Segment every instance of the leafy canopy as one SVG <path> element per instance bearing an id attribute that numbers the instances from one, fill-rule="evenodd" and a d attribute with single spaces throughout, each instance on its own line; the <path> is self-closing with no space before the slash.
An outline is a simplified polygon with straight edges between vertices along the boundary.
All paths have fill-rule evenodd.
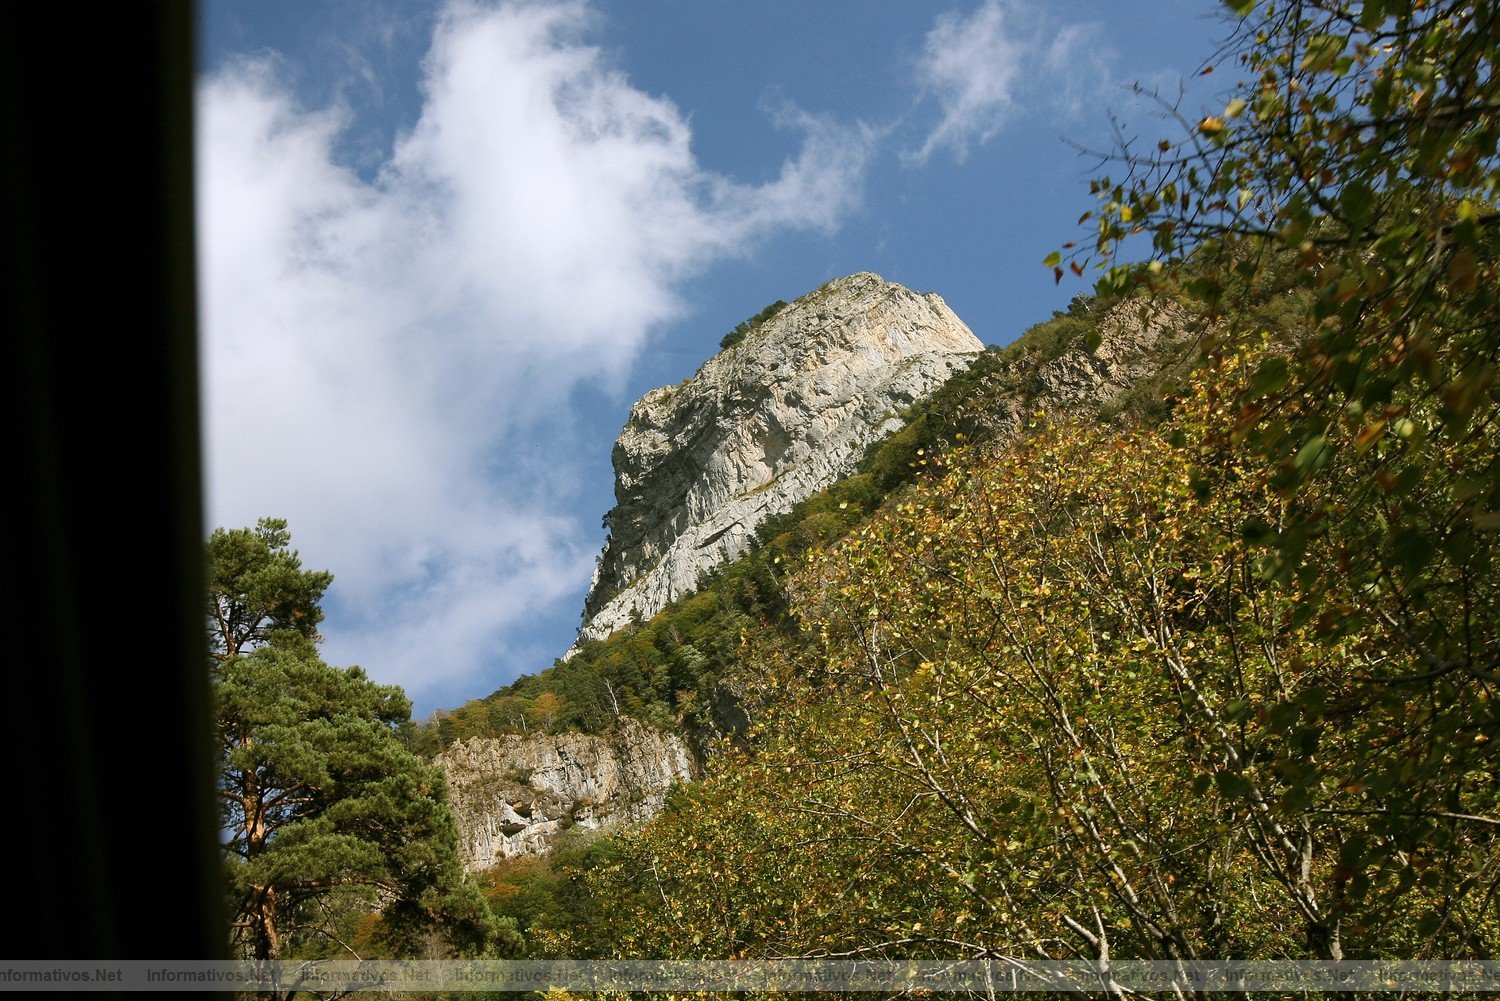
<path id="1" fill-rule="evenodd" d="M 1076 958 L 1451 957 L 1492 955 L 1500 927 L 1494 896 L 1500 793 L 1487 760 L 1500 726 L 1493 689 L 1459 672 L 1417 687 L 1382 684 L 1370 676 L 1408 672 L 1417 658 L 1390 623 L 1397 596 L 1350 587 L 1314 596 L 1266 580 L 1241 523 L 1283 524 L 1288 507 L 1268 469 L 1228 453 L 1205 481 L 1193 444 L 1218 437 L 1238 418 L 1232 400 L 1262 361 L 1252 352 L 1204 369 L 1167 427 L 1121 431 L 1071 422 L 1047 426 L 995 455 L 956 454 L 947 477 L 918 486 L 826 553 L 814 554 L 788 586 L 805 640 L 755 643 L 744 654 L 757 714 L 748 745 L 713 762 L 711 776 L 588 877 L 604 908 L 628 916 L 607 933 L 578 928 L 560 944 L 626 956 L 821 956 Z M 1306 560 L 1337 566 L 1338 534 L 1311 543 Z M 1462 616 L 1462 600 L 1452 594 L 1441 614 Z"/>
<path id="2" fill-rule="evenodd" d="M 1231 0 L 1237 26 L 1218 63 L 1239 75 L 1220 112 L 1176 117 L 1183 134 L 1149 152 L 1127 141 L 1095 184 L 1097 238 L 1048 257 L 1048 267 L 1100 265 L 1104 296 L 1184 295 L 1195 303 L 1203 366 L 1166 427 L 1118 432 L 1062 423 L 999 455 L 960 457 L 950 477 L 901 497 L 826 556 L 815 551 L 786 594 L 813 647 L 751 634 L 741 662 L 758 678 L 754 739 L 589 879 L 607 904 L 633 916 L 607 937 L 578 930 L 580 946 L 618 955 L 1070 957 L 1452 957 L 1493 955 L 1500 929 L 1496 884 L 1500 799 L 1490 758 L 1500 727 L 1497 709 L 1496 477 L 1497 237 L 1500 8 L 1461 0 Z M 1123 265 L 1138 237 L 1149 239 L 1153 261 Z"/>
<path id="3" fill-rule="evenodd" d="M 1218 64 L 1239 75 L 1221 112 L 1199 118 L 1171 109 L 1182 135 L 1147 152 L 1125 142 L 1109 159 L 1123 174 L 1095 179 L 1097 235 L 1091 245 L 1064 247 L 1076 272 L 1091 263 L 1108 271 L 1100 286 L 1114 291 L 1160 285 L 1163 263 L 1191 251 L 1197 272 L 1186 288 L 1204 307 L 1203 353 L 1235 352 L 1264 335 L 1262 303 L 1284 297 L 1300 333 L 1294 348 L 1268 354 L 1236 394 L 1237 421 L 1224 435 L 1276 469 L 1275 487 L 1290 501 L 1285 524 L 1243 526 L 1266 550 L 1263 572 L 1316 593 L 1356 577 L 1366 586 L 1398 594 L 1402 641 L 1420 654 L 1421 674 L 1459 671 L 1494 681 L 1500 677 L 1493 608 L 1480 586 L 1500 523 L 1500 467 L 1494 457 L 1500 329 L 1500 157 L 1500 9 L 1474 0 L 1231 0 L 1238 22 Z M 1320 571 L 1303 558 L 1311 542 L 1343 517 L 1364 522 L 1333 574 Z M 1435 588 L 1459 588 L 1471 601 L 1471 616 L 1454 622 L 1434 615 Z M 1136 236 L 1149 237 L 1153 261 L 1120 264 Z M 1343 475 L 1337 490 L 1315 495 L 1310 486 Z M 1047 259 L 1061 277 L 1062 250 Z"/>

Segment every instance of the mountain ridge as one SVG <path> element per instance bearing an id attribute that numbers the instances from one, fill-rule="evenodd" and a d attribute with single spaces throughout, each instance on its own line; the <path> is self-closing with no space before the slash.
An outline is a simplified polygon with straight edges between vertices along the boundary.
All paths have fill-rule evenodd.
<path id="1" fill-rule="evenodd" d="M 1174 371 L 1189 324 L 1169 302 L 1111 301 L 1083 296 L 1005 348 L 991 348 L 966 359 L 943 383 L 898 412 L 849 463 L 847 474 L 758 523 L 745 554 L 707 569 L 697 588 L 676 596 L 654 617 L 602 639 L 586 639 L 551 667 L 434 719 L 422 733 L 446 773 L 462 827 L 465 863 L 474 871 L 503 858 L 549 854 L 557 837 L 581 816 L 586 827 L 642 824 L 651 818 L 672 782 L 696 779 L 715 742 L 743 731 L 759 708 L 743 699 L 733 667 L 747 632 L 793 629 L 775 569 L 795 564 L 809 547 L 829 545 L 878 509 L 903 485 L 940 467 L 940 454 L 957 441 L 1002 443 L 1024 434 L 1039 407 L 1077 414 L 1139 412 Z M 753 351 L 768 340 L 747 320 L 697 374 L 744 346 Z M 573 762 L 544 782 L 531 782 L 534 762 L 562 758 Z M 618 774 L 655 775 L 656 780 L 617 782 Z M 888 282 L 866 272 L 839 281 Z M 545 804 L 520 817 L 515 803 Z M 674 395 L 670 390 L 655 390 L 642 400 Z M 692 764 L 679 766 L 684 747 Z"/>
<path id="2" fill-rule="evenodd" d="M 758 524 L 853 471 L 870 445 L 902 426 L 897 413 L 929 394 L 982 351 L 984 346 L 936 293 L 919 294 L 867 271 L 837 279 L 735 330 L 722 349 L 682 383 L 649 391 L 635 404 L 611 454 L 616 473 L 616 505 L 606 517 L 610 531 L 586 599 L 580 640 L 599 639 L 634 621 L 650 618 L 673 600 L 692 592 L 703 574 L 746 550 Z"/>

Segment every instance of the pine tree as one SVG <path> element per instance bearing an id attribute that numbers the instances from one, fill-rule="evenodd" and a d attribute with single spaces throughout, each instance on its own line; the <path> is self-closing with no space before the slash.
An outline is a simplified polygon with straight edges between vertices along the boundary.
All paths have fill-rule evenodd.
<path id="1" fill-rule="evenodd" d="M 342 669 L 325 664 L 315 649 L 318 602 L 333 577 L 326 572 L 303 570 L 282 520 L 263 519 L 256 528 L 214 532 L 208 544 L 209 614 L 220 759 L 219 782 L 233 942 L 243 954 L 262 959 L 334 954 L 350 957 L 369 949 L 400 955 L 411 954 L 435 932 L 455 952 L 482 953 L 502 931 L 458 863 L 456 827 L 448 809 L 442 775 L 406 747 L 400 733 L 410 720 L 411 704 L 398 687 L 375 684 L 357 667 Z"/>

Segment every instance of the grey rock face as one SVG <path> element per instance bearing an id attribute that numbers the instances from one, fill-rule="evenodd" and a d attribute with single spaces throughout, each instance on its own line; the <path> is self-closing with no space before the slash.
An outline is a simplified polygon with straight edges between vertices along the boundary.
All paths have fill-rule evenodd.
<path id="1" fill-rule="evenodd" d="M 751 331 L 742 342 L 720 352 L 683 384 L 652 390 L 635 405 L 613 451 L 617 504 L 609 516 L 610 534 L 587 599 L 581 638 L 602 638 L 638 617 L 648 619 L 672 600 L 693 592 L 702 574 L 743 553 L 760 523 L 853 471 L 869 445 L 901 427 L 901 410 L 933 391 L 984 347 L 937 294 L 918 294 L 865 271 L 836 280 L 799 299 Z"/>
<path id="2" fill-rule="evenodd" d="M 546 854 L 557 836 L 572 825 L 595 829 L 617 825 L 642 823 L 659 813 L 671 784 L 697 776 L 697 765 L 684 739 L 627 717 L 609 734 L 514 734 L 496 738 L 473 738 L 453 745 L 434 760 L 447 776 L 451 805 L 460 833 L 460 857 L 469 871 L 479 871 L 507 857 Z"/>
<path id="3" fill-rule="evenodd" d="M 1053 413 L 1094 414 L 1117 403 L 1139 384 L 1161 374 L 1183 357 L 1185 348 L 1194 335 L 1194 328 L 1185 311 L 1166 303 L 1154 302 L 1147 308 L 1137 301 L 1128 301 L 1109 308 L 1097 317 L 1101 343 L 1092 353 L 1079 344 L 1039 368 L 1030 392 L 1000 397 L 987 416 L 987 423 L 997 445 L 1012 440 L 1025 424 L 1028 415 L 1042 408 Z"/>
<path id="4" fill-rule="evenodd" d="M 1099 316 L 1100 345 L 1093 353 L 1077 348 L 1048 364 L 1040 377 L 1047 397 L 1061 404 L 1080 402 L 1090 404 L 1095 409 L 1113 403 L 1143 380 L 1160 373 L 1163 367 L 1163 349 L 1169 344 L 1183 340 L 1190 334 L 1190 325 L 1183 310 L 1161 303 L 1153 303 L 1143 316 L 1140 303 L 1126 302 L 1114 306 Z"/>

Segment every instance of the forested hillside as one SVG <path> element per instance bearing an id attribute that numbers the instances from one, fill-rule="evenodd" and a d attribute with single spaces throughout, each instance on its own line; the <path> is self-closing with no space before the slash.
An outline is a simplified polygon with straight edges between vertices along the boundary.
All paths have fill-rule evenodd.
<path id="1" fill-rule="evenodd" d="M 1285 527 L 1285 503 L 1267 473 L 1247 467 L 1225 443 L 1233 423 L 1232 391 L 1256 370 L 1254 356 L 1227 358 L 1203 371 L 1191 400 L 1163 428 L 1123 431 L 1061 421 L 996 456 L 954 455 L 949 471 L 808 564 L 789 588 L 810 644 L 768 643 L 748 652 L 761 712 L 747 751 L 717 758 L 712 776 L 641 836 L 623 840 L 618 863 L 590 883 L 626 920 L 602 929 L 567 928 L 556 949 L 603 949 L 631 955 L 989 955 L 1175 958 L 1238 956 L 1489 956 L 1500 928 L 1494 908 L 1500 794 L 1490 762 L 1496 725 L 1489 679 L 1457 669 L 1435 676 L 1401 636 L 1401 595 L 1340 571 L 1363 524 L 1356 518 L 1307 547 L 1304 566 L 1344 581 L 1320 592 L 1266 579 L 1263 542 L 1245 526 Z M 1472 566 L 1448 565 L 1422 582 L 1434 592 L 1426 611 L 1460 622 L 1487 586 Z"/>
<path id="2" fill-rule="evenodd" d="M 344 913 L 392 936 L 442 929 L 454 950 L 573 958 L 1004 957 L 1008 960 L 1490 958 L 1500 949 L 1499 580 L 1500 438 L 1500 159 L 1500 11 L 1465 1 L 1230 2 L 1239 25 L 1217 68 L 1235 81 L 1221 113 L 1175 117 L 1182 135 L 1144 151 L 1128 140 L 1105 157 L 1086 234 L 1046 258 L 1054 279 L 1093 278 L 1093 290 L 1004 349 L 990 350 L 903 416 L 904 428 L 871 448 L 856 473 L 760 525 L 751 551 L 704 578 L 698 592 L 494 693 L 410 728 L 397 695 L 321 665 L 308 642 L 325 579 L 292 574 L 305 593 L 259 618 L 283 627 L 272 636 L 225 629 L 219 678 L 227 787 L 242 788 L 260 745 L 232 735 L 239 694 L 286 726 L 284 697 L 250 678 L 304 672 L 366 708 L 386 759 L 422 796 L 392 815 L 426 852 L 398 851 L 385 822 L 341 827 L 339 810 L 291 818 L 313 837 L 366 838 L 362 886 L 391 886 L 382 918 L 372 889 Z M 564 833 L 546 857 L 508 859 L 477 875 L 490 914 L 458 872 L 449 813 L 425 763 L 457 741 L 523 732 L 616 731 L 626 715 L 687 737 L 707 775 L 672 788 L 663 813 L 642 829 Z M 275 954 L 263 927 L 275 844 L 236 813 L 234 892 L 249 949 Z M 214 542 L 285 549 L 281 525 Z M 310 922 L 318 895 L 284 891 Z M 774 307 L 725 338 L 751 336 Z"/>
<path id="3" fill-rule="evenodd" d="M 488 880 L 538 953 L 645 957 L 890 956 L 1212 958 L 1488 957 L 1500 936 L 1500 789 L 1492 763 L 1497 720 L 1495 366 L 1500 346 L 1495 10 L 1469 3 L 1248 4 L 1222 66 L 1244 80 L 1219 114 L 1179 119 L 1184 136 L 1145 154 L 1125 144 L 1094 183 L 1093 235 L 1048 258 L 1058 277 L 1100 268 L 1098 296 L 978 363 L 846 480 L 763 534 L 759 550 L 663 616 L 451 717 L 449 737 L 507 721 L 480 715 L 502 699 L 535 699 L 572 678 L 602 678 L 625 710 L 711 731 L 710 690 L 727 684 L 747 715 L 737 740 L 643 832 L 570 845 L 552 860 L 497 867 Z M 1098 320 L 1121 310 L 1170 320 L 1178 352 L 1101 414 L 995 406 L 994 386 L 1023 401 L 1047 361 L 1106 344 Z"/>
<path id="4" fill-rule="evenodd" d="M 1025 434 L 1038 409 L 1072 408 L 1114 423 L 1151 421 L 1166 411 L 1173 388 L 1195 358 L 1190 309 L 1176 283 L 1155 303 L 1079 294 L 1067 310 L 1034 327 L 1006 348 L 989 350 L 904 415 L 904 428 L 870 448 L 856 473 L 759 526 L 751 552 L 704 577 L 696 593 L 672 604 L 659 615 L 601 640 L 585 641 L 573 657 L 427 722 L 416 740 L 430 754 L 460 739 L 541 729 L 603 730 L 622 714 L 708 739 L 734 728 L 742 718 L 736 667 L 749 636 L 769 633 L 797 636 L 801 628 L 786 599 L 785 574 L 808 551 L 834 543 L 908 485 L 942 469 L 943 456 L 957 445 L 986 445 Z M 1107 334 L 1118 385 L 1075 381 L 1078 370 L 1095 370 L 1088 343 Z M 1178 320 L 1176 326 L 1140 318 L 1165 311 Z"/>

